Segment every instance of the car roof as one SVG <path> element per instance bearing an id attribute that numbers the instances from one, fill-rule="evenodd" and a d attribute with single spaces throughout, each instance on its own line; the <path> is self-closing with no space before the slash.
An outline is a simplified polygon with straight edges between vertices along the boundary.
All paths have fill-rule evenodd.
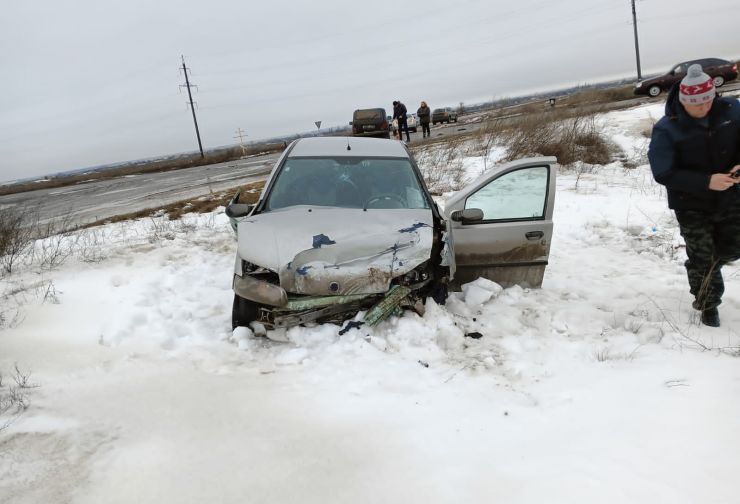
<path id="1" fill-rule="evenodd" d="M 356 114 L 359 112 L 370 112 L 368 111 L 376 112 L 380 112 L 385 115 L 385 109 L 383 108 L 377 107 L 377 108 L 357 109 L 353 113 Z"/>
<path id="2" fill-rule="evenodd" d="M 708 58 L 702 58 L 693 60 L 689 60 L 678 63 L 672 66 L 671 68 L 674 68 L 680 65 L 688 65 L 697 63 L 708 62 L 720 62 L 724 64 L 732 62 L 725 60 L 721 58 L 710 57 Z"/>
<path id="3" fill-rule="evenodd" d="M 400 141 L 376 138 L 352 137 L 312 137 L 297 139 L 287 157 L 315 157 L 319 156 L 338 157 L 388 157 L 409 158 L 409 154 Z"/>

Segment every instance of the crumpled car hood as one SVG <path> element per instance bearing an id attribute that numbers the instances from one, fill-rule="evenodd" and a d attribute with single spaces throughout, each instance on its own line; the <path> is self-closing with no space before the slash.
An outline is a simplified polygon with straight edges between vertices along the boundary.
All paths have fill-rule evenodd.
<path id="1" fill-rule="evenodd" d="M 313 295 L 337 295 L 383 293 L 388 290 L 391 279 L 407 273 L 430 258 L 433 240 L 433 219 L 431 209 L 371 209 L 323 208 L 300 206 L 269 212 L 248 218 L 238 223 L 238 253 L 241 258 L 253 264 L 267 268 L 278 273 L 282 287 L 290 293 Z"/>

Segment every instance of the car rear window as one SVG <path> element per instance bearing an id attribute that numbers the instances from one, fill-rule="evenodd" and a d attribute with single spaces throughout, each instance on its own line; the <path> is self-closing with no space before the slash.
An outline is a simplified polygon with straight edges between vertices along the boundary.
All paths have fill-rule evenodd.
<path id="1" fill-rule="evenodd" d="M 439 109 L 434 109 L 433 113 L 435 114 L 440 113 L 440 114 L 445 112 L 445 109 L 437 108 Z"/>
<path id="2" fill-rule="evenodd" d="M 367 109 L 363 110 L 358 110 L 354 112 L 354 120 L 363 120 L 372 119 L 383 120 L 385 117 L 385 113 L 383 109 Z"/>

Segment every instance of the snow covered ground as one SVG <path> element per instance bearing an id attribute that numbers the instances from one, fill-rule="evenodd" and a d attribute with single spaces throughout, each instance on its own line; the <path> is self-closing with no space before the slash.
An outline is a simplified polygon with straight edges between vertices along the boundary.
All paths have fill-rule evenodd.
<path id="1" fill-rule="evenodd" d="M 736 477 L 740 470 L 740 268 L 735 264 L 724 269 L 727 286 L 719 330 L 701 326 L 690 305 L 681 240 L 662 188 L 653 182 L 644 158 L 647 139 L 642 134 L 662 113 L 659 105 L 607 114 L 603 119 L 609 134 L 640 167 L 630 170 L 617 163 L 607 167 L 563 169 L 559 175 L 552 251 L 542 290 L 503 289 L 480 279 L 439 307 L 430 302 L 424 318 L 408 312 L 373 329 L 362 327 L 340 336 L 336 325 L 295 328 L 263 339 L 241 329 L 230 332 L 231 278 L 235 240 L 223 213 L 192 215 L 179 222 L 154 219 L 115 224 L 63 239 L 75 252 L 55 268 L 41 243 L 35 260 L 0 280 L 0 366 L 3 395 L 14 385 L 15 363 L 35 387 L 22 389 L 30 406 L 20 416 L 5 414 L 0 423 L 11 422 L 0 434 L 0 503 L 264 503 L 491 502 L 524 503 L 737 503 Z M 477 175 L 484 164 L 480 157 L 464 160 L 468 173 Z"/>

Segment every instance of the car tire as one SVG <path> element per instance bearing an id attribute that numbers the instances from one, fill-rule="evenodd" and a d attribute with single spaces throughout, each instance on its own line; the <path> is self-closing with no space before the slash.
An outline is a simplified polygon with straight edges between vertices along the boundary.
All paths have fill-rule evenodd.
<path id="1" fill-rule="evenodd" d="M 651 97 L 655 97 L 659 96 L 662 90 L 661 90 L 660 86 L 657 85 L 649 86 L 648 93 Z"/>
<path id="2" fill-rule="evenodd" d="M 725 80 L 723 76 L 718 75 L 713 78 L 713 82 L 715 87 L 719 88 L 720 87 L 724 84 Z"/>
<path id="3" fill-rule="evenodd" d="M 249 327 L 249 324 L 257 319 L 259 305 L 252 301 L 242 298 L 235 293 L 232 310 L 232 330 L 238 327 Z"/>

